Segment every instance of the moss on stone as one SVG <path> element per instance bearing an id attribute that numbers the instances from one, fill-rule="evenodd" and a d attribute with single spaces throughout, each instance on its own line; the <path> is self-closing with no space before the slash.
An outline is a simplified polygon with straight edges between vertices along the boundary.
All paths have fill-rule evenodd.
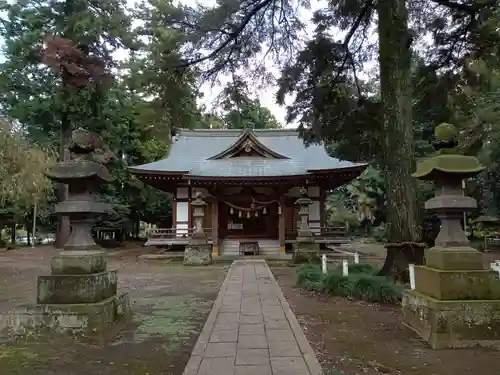
<path id="1" fill-rule="evenodd" d="M 440 155 L 424 160 L 417 165 L 417 171 L 411 176 L 424 180 L 436 180 L 441 173 L 454 174 L 459 175 L 463 178 L 471 177 L 483 171 L 485 167 L 480 164 L 477 158 L 472 156 L 457 155 L 443 154 L 445 155 Z"/>

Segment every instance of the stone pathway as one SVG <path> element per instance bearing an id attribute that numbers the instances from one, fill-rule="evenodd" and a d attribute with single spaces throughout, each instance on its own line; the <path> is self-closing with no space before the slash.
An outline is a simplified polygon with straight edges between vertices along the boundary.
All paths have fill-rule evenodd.
<path id="1" fill-rule="evenodd" d="M 184 371 L 184 375 L 320 375 L 322 370 L 313 351 L 274 278 L 265 260 L 243 260 L 233 262 L 211 311 Z"/>

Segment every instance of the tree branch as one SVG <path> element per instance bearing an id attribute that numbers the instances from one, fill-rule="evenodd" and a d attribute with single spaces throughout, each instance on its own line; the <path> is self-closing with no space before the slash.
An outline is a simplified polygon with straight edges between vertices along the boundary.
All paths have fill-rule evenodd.
<path id="1" fill-rule="evenodd" d="M 188 67 L 202 62 L 213 58 L 225 48 L 232 42 L 235 41 L 252 19 L 258 12 L 271 4 L 273 0 L 264 0 L 258 4 L 245 15 L 239 25 L 230 33 L 224 32 L 224 34 L 228 35 L 228 38 L 225 40 L 216 48 L 210 53 L 200 58 L 185 62 L 179 65 L 178 67 Z"/>
<path id="2" fill-rule="evenodd" d="M 497 0 L 492 0 L 481 2 L 476 1 L 472 4 L 459 3 L 455 1 L 449 0 L 430 0 L 433 2 L 440 5 L 453 9 L 461 11 L 472 14 L 485 8 L 497 5 Z"/>

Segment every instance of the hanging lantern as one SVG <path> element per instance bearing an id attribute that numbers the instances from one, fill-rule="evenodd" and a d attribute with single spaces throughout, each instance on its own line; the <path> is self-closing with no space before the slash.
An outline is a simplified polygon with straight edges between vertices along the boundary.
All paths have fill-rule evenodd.
<path id="1" fill-rule="evenodd" d="M 234 209 L 232 206 L 230 209 L 230 214 L 233 215 L 234 213 Z"/>
<path id="2" fill-rule="evenodd" d="M 250 212 L 247 212 L 247 218 L 250 218 L 251 216 Z"/>
<path id="3" fill-rule="evenodd" d="M 267 213 L 267 209 L 265 206 L 263 209 L 263 214 L 266 215 Z"/>
<path id="4" fill-rule="evenodd" d="M 258 217 L 259 216 L 259 212 L 257 211 L 255 211 L 255 217 Z"/>
<path id="5" fill-rule="evenodd" d="M 241 219 L 242 215 L 242 211 L 239 211 L 238 215 Z"/>

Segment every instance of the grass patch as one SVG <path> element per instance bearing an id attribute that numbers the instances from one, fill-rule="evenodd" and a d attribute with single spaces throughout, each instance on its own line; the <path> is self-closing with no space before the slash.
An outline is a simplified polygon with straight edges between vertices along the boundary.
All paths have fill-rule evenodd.
<path id="1" fill-rule="evenodd" d="M 360 264 L 349 266 L 349 276 L 343 276 L 341 268 L 335 268 L 323 274 L 319 266 L 309 264 L 300 266 L 297 270 L 297 284 L 311 291 L 327 293 L 331 295 L 346 297 L 370 302 L 396 304 L 401 301 L 403 286 L 392 281 L 382 276 L 376 276 L 377 270 L 373 266 L 366 264 Z"/>

